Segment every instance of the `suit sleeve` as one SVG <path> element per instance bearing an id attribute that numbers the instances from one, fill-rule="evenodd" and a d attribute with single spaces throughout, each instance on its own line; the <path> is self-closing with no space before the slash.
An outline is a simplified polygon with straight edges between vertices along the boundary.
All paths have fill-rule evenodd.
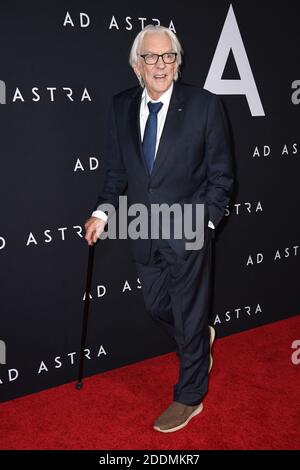
<path id="1" fill-rule="evenodd" d="M 101 206 L 104 204 L 110 204 L 116 209 L 119 203 L 119 196 L 125 192 L 127 187 L 127 173 L 123 162 L 117 130 L 115 115 L 114 104 L 112 103 L 109 116 L 107 135 L 105 147 L 105 173 L 103 187 L 98 197 L 97 202 L 93 210 L 101 210 L 105 211 L 105 207 Z"/>
<path id="2" fill-rule="evenodd" d="M 205 195 L 205 201 L 208 207 L 209 218 L 216 228 L 224 215 L 226 207 L 229 202 L 233 188 L 233 175 L 231 149 L 228 124 L 222 103 L 220 99 L 217 95 L 213 95 L 209 105 L 208 112 L 206 130 L 206 141 L 205 148 L 207 163 L 207 185 Z"/>

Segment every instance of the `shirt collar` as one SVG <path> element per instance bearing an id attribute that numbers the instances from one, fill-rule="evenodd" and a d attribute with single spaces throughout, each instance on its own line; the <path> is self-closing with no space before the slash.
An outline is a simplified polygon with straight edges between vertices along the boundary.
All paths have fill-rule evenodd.
<path id="1" fill-rule="evenodd" d="M 174 85 L 173 81 L 171 85 L 166 92 L 164 92 L 158 100 L 154 100 L 149 97 L 146 87 L 144 89 L 142 96 L 142 101 L 145 108 L 147 107 L 149 101 L 154 102 L 162 102 L 163 104 L 168 106 L 170 101 Z"/>

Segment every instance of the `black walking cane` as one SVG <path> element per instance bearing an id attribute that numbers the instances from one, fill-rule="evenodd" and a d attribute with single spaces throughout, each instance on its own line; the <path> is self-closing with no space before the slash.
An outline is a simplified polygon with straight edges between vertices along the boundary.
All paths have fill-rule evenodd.
<path id="1" fill-rule="evenodd" d="M 80 351 L 80 357 L 78 373 L 78 377 L 76 385 L 76 389 L 78 390 L 82 389 L 83 385 L 82 378 L 83 374 L 84 352 L 85 345 L 87 333 L 88 319 L 89 308 L 90 298 L 90 294 L 92 278 L 93 267 L 95 246 L 94 244 L 89 246 L 88 265 L 87 269 L 86 288 L 85 293 L 84 308 L 82 324 L 81 344 Z"/>

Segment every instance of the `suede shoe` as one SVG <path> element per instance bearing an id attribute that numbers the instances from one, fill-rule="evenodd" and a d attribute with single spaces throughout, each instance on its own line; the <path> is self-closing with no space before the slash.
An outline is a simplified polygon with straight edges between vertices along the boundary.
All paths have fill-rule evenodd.
<path id="1" fill-rule="evenodd" d="M 155 422 L 153 426 L 155 430 L 160 432 L 167 433 L 174 432 L 183 428 L 187 425 L 192 418 L 202 412 L 203 408 L 203 404 L 201 403 L 197 405 L 192 406 L 173 401 L 169 407 L 161 414 Z"/>

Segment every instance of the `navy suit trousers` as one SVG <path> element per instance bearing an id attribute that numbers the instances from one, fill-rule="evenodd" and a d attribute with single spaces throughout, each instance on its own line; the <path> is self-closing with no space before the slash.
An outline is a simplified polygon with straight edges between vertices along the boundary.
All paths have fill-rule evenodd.
<path id="1" fill-rule="evenodd" d="M 178 381 L 174 386 L 174 400 L 187 405 L 199 403 L 207 392 L 208 384 L 208 372 L 210 360 L 210 341 L 208 323 L 211 305 L 211 288 L 212 278 L 211 274 L 212 256 L 213 232 L 210 228 L 206 228 L 205 237 L 203 248 L 197 251 L 190 251 L 186 260 L 178 256 L 165 240 L 152 240 L 151 255 L 148 264 L 135 263 L 141 283 L 146 309 L 157 322 L 161 324 L 176 341 L 179 364 L 179 374 Z"/>

